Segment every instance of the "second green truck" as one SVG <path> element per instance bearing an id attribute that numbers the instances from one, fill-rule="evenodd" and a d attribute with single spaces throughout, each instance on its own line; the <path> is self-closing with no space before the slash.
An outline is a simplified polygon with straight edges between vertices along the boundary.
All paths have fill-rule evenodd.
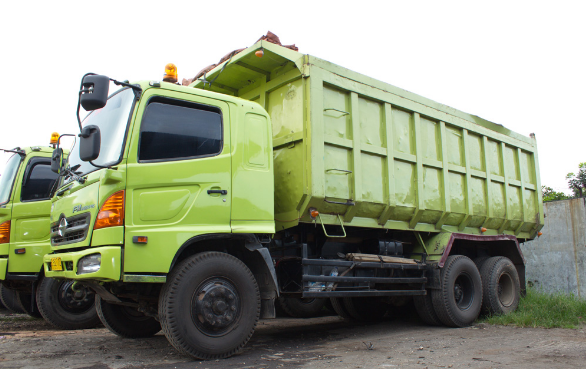
<path id="1" fill-rule="evenodd" d="M 0 179 L 0 297 L 9 310 L 21 310 L 35 317 L 44 317 L 46 321 L 58 328 L 65 329 L 78 329 L 94 327 L 100 323 L 94 304 L 94 292 L 90 289 L 81 287 L 76 289 L 72 288 L 73 281 L 60 281 L 44 277 L 43 256 L 50 252 L 50 216 L 51 198 L 56 188 L 59 177 L 51 169 L 51 158 L 54 148 L 39 146 L 4 150 L 11 154 L 6 164 L 4 172 Z"/>

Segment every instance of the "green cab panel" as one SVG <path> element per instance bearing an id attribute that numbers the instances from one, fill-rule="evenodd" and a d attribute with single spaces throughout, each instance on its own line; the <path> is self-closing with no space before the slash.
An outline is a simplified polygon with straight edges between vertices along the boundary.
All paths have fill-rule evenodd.
<path id="1" fill-rule="evenodd" d="M 231 173 L 231 117 L 229 104 L 224 101 L 210 98 L 192 89 L 182 88 L 192 93 L 187 93 L 170 88 L 145 90 L 136 110 L 128 151 L 125 205 L 126 209 L 124 241 L 124 273 L 168 273 L 175 254 L 186 241 L 201 234 L 216 233 L 231 233 L 230 220 L 232 186 Z M 140 144 L 144 125 L 158 118 L 155 112 L 150 114 L 149 105 L 153 100 L 158 106 L 154 109 L 177 109 L 181 111 L 188 109 L 195 114 L 212 114 L 220 125 L 222 145 L 219 152 L 198 157 L 181 157 L 165 158 L 166 152 L 158 152 L 162 159 L 144 160 L 140 155 Z M 148 243 L 135 243 L 134 239 L 139 236 L 148 238 Z M 209 192 L 210 191 L 225 191 L 225 194 Z M 163 134 L 156 139 L 167 139 Z"/>
<path id="2" fill-rule="evenodd" d="M 340 215 L 345 225 L 352 226 L 433 232 L 453 232 L 479 234 L 481 228 L 487 228 L 485 235 L 513 235 L 523 239 L 533 238 L 544 223 L 535 137 L 525 137 L 502 126 L 463 112 L 312 56 L 303 54 L 265 41 L 260 41 L 207 73 L 206 78 L 216 80 L 215 84 L 205 87 L 200 79 L 189 85 L 258 102 L 269 113 L 272 124 L 276 230 L 282 230 L 302 222 L 312 222 L 307 211 L 315 207 L 322 215 L 319 221 L 329 224 L 338 224 Z M 254 54 L 261 47 L 265 52 L 261 59 Z"/>

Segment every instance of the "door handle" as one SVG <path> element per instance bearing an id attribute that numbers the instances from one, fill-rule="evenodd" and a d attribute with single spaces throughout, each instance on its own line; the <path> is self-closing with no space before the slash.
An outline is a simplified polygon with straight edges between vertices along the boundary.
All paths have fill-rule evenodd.
<path id="1" fill-rule="evenodd" d="M 227 190 L 207 190 L 207 193 L 210 194 L 216 194 L 227 195 Z"/>

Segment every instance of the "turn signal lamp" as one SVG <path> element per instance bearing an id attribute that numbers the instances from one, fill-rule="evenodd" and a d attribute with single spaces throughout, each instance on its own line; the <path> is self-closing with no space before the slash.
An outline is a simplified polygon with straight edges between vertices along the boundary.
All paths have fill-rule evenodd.
<path id="1" fill-rule="evenodd" d="M 59 134 L 57 132 L 53 132 L 52 134 L 51 132 L 50 144 L 52 145 L 56 145 L 58 141 L 59 137 Z"/>
<path id="2" fill-rule="evenodd" d="M 115 193 L 108 198 L 101 208 L 97 216 L 95 224 L 93 229 L 98 229 L 116 226 L 122 226 L 124 223 L 124 189 Z"/>
<path id="3" fill-rule="evenodd" d="M 543 233 L 542 232 L 538 232 L 537 234 L 538 236 L 542 236 Z"/>
<path id="4" fill-rule="evenodd" d="M 11 222 L 9 221 L 3 222 L 5 223 L 0 224 L 0 244 L 7 243 L 10 241 L 10 226 Z"/>
<path id="5" fill-rule="evenodd" d="M 480 231 L 483 233 L 487 231 L 487 228 L 483 227 L 482 228 L 481 226 Z"/>
<path id="6" fill-rule="evenodd" d="M 263 57 L 264 53 L 264 49 L 262 48 L 258 50 L 255 53 L 256 56 L 260 58 Z"/>
<path id="7" fill-rule="evenodd" d="M 178 81 L 178 77 L 177 68 L 173 63 L 170 63 L 165 66 L 165 74 L 163 78 L 163 81 L 168 82 L 175 83 Z"/>
<path id="8" fill-rule="evenodd" d="M 317 209 L 313 208 L 312 207 L 309 211 L 311 217 L 314 218 L 318 217 L 319 215 L 319 211 Z"/>

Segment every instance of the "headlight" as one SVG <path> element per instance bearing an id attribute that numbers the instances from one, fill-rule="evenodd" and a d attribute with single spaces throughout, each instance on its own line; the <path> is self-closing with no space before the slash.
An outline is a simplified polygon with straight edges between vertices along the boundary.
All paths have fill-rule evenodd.
<path id="1" fill-rule="evenodd" d="M 101 264 L 101 254 L 92 254 L 82 258 L 78 261 L 77 270 L 77 274 L 84 274 L 91 273 L 99 271 Z"/>

